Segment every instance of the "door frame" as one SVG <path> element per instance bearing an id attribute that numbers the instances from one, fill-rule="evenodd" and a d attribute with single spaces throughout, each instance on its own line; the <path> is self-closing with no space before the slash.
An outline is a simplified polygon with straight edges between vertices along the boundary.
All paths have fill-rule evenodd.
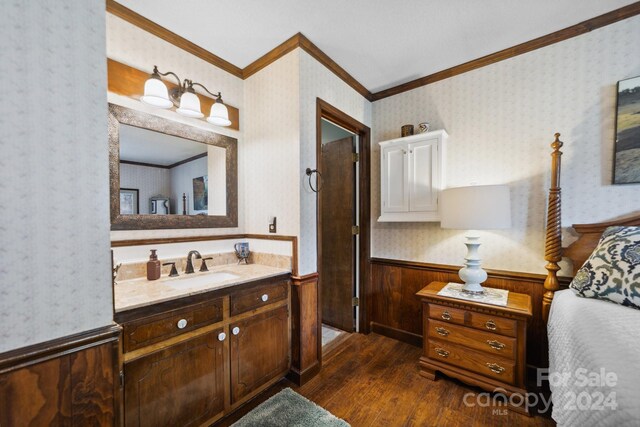
<path id="1" fill-rule="evenodd" d="M 370 172 L 371 168 L 370 161 L 370 143 L 371 131 L 369 127 L 354 119 L 345 113 L 320 98 L 316 98 L 316 168 L 321 174 L 323 170 L 321 151 L 322 146 L 321 129 L 321 119 L 326 119 L 358 135 L 359 169 L 358 179 L 359 183 L 359 233 L 358 237 L 359 245 L 359 256 L 357 260 L 359 267 L 359 279 L 356 285 L 359 289 L 359 319 L 357 319 L 360 333 L 368 334 L 370 330 L 369 323 L 369 299 L 366 293 L 367 285 L 370 275 Z M 322 283 L 322 237 L 321 196 L 316 196 L 317 248 L 317 268 L 319 276 L 318 283 L 318 299 L 319 337 L 321 337 L 322 315 L 321 289 Z M 320 341 L 320 354 L 322 345 Z"/>

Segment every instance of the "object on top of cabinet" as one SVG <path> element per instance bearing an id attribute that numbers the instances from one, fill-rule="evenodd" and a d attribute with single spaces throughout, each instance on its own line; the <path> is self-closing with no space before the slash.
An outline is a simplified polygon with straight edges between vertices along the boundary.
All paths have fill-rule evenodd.
<path id="1" fill-rule="evenodd" d="M 437 130 L 406 137 L 380 142 L 381 152 L 381 215 L 377 222 L 420 222 L 439 221 L 439 194 L 445 185 L 445 151 L 448 135 L 445 130 Z"/>

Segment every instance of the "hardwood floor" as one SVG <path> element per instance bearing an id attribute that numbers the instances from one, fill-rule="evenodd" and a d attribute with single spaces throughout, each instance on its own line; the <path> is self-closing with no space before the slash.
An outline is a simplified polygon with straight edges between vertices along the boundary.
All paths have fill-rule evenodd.
<path id="1" fill-rule="evenodd" d="M 255 407 L 284 388 L 289 387 L 349 423 L 354 427 L 365 426 L 516 426 L 552 426 L 556 424 L 550 419 L 542 416 L 529 417 L 500 408 L 500 412 L 494 414 L 492 407 L 466 407 L 463 402 L 464 395 L 470 392 L 481 393 L 481 390 L 441 376 L 434 382 L 420 376 L 417 363 L 421 353 L 420 348 L 373 333 L 368 335 L 352 334 L 337 348 L 323 357 L 323 368 L 316 377 L 300 388 L 286 380 L 281 381 L 240 409 L 235 414 L 216 425 L 229 426 Z"/>

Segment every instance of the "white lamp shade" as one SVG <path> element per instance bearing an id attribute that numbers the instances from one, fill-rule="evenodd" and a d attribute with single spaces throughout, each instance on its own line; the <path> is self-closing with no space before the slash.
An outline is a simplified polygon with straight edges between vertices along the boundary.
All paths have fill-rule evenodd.
<path id="1" fill-rule="evenodd" d="M 210 123 L 219 126 L 228 126 L 232 123 L 229 119 L 227 107 L 223 103 L 217 102 L 212 105 L 210 114 L 207 120 Z"/>
<path id="2" fill-rule="evenodd" d="M 441 227 L 454 229 L 475 230 L 503 229 L 511 227 L 510 191 L 508 185 L 486 185 L 482 186 L 474 186 L 453 188 L 442 190 L 440 203 Z"/>
<path id="3" fill-rule="evenodd" d="M 179 108 L 175 111 L 180 114 L 189 117 L 200 118 L 205 115 L 201 112 L 200 101 L 196 94 L 189 92 L 185 92 L 181 95 Z"/>
<path id="4" fill-rule="evenodd" d="M 144 94 L 141 98 L 141 101 L 150 105 L 161 108 L 170 108 L 174 105 L 169 98 L 168 94 L 168 90 L 165 84 L 160 79 L 154 78 L 149 78 L 145 83 L 144 90 Z"/>

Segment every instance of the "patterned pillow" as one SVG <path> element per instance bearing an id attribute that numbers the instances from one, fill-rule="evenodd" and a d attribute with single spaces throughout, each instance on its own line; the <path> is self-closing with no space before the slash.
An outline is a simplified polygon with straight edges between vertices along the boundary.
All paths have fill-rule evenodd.
<path id="1" fill-rule="evenodd" d="M 640 226 L 628 227 L 616 226 L 607 228 L 604 232 L 597 246 L 591 255 L 577 273 L 569 286 L 576 290 L 579 296 L 606 300 L 640 310 Z"/>

